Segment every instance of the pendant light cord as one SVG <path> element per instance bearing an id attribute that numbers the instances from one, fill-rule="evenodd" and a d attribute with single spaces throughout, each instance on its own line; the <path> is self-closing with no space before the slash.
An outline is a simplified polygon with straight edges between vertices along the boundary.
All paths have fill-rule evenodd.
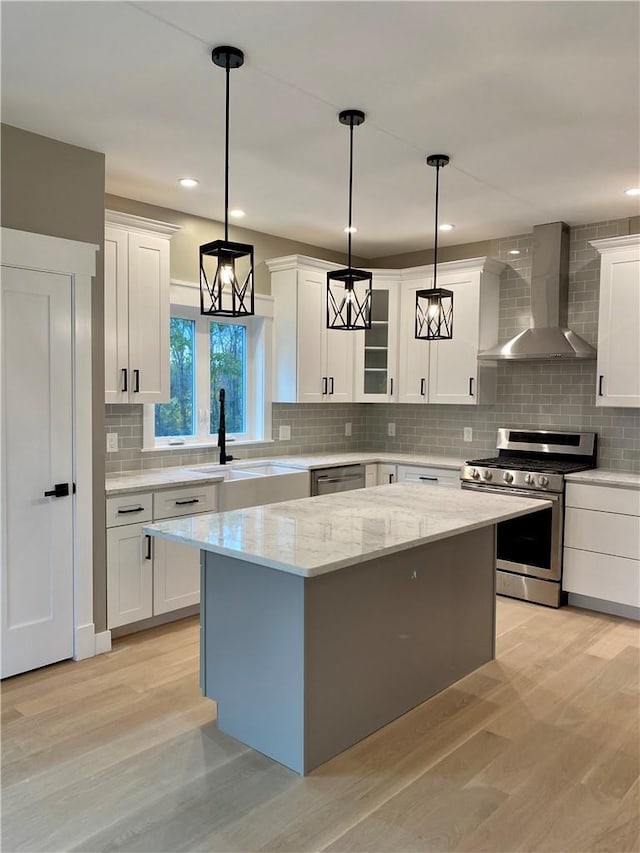
<path id="1" fill-rule="evenodd" d="M 351 256 L 352 228 L 352 198 L 353 176 L 353 141 L 354 125 L 352 120 L 350 123 L 350 147 L 349 160 L 350 164 L 349 173 L 349 199 L 348 222 L 348 268 L 352 267 Z"/>
<path id="2" fill-rule="evenodd" d="M 439 173 L 440 165 L 436 164 L 436 182 L 435 205 L 435 231 L 434 254 L 434 268 L 433 289 L 436 289 L 437 267 L 438 241 L 438 220 L 439 198 Z"/>
<path id="3" fill-rule="evenodd" d="M 227 55 L 226 68 L 226 96 L 225 119 L 226 126 L 225 139 L 225 235 L 224 239 L 228 242 L 228 217 L 229 195 L 229 126 L 230 104 L 230 59 Z"/>

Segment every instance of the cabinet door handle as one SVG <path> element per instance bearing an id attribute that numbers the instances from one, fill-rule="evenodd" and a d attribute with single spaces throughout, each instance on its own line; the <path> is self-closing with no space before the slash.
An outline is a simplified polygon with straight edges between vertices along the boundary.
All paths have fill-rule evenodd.
<path id="1" fill-rule="evenodd" d="M 135 507 L 126 509 L 118 509 L 117 512 L 119 514 L 125 514 L 136 513 L 144 510 L 144 506 L 137 506 L 139 507 Z"/>
<path id="2" fill-rule="evenodd" d="M 327 394 L 327 377 L 322 377 L 322 394 L 325 395 Z"/>
<path id="3" fill-rule="evenodd" d="M 421 378 L 420 391 L 421 396 L 425 396 L 426 394 L 426 380 L 425 378 Z"/>
<path id="4" fill-rule="evenodd" d="M 438 482 L 439 477 L 427 476 L 419 476 L 420 481 L 425 481 Z"/>
<path id="5" fill-rule="evenodd" d="M 390 378 L 390 391 L 389 393 L 391 397 L 393 394 L 393 386 L 394 382 L 393 378 Z"/>
<path id="6" fill-rule="evenodd" d="M 181 500 L 176 500 L 175 503 L 176 506 L 179 506 L 195 504 L 199 503 L 199 499 L 197 498 L 191 498 L 193 499 Z"/>
<path id="7" fill-rule="evenodd" d="M 599 375 L 598 386 L 598 396 L 604 396 L 603 391 L 603 383 L 604 377 L 603 375 Z"/>
<path id="8" fill-rule="evenodd" d="M 128 392 L 128 372 L 127 368 L 123 368 L 121 372 L 122 372 L 123 385 L 121 390 L 124 392 Z"/>
<path id="9" fill-rule="evenodd" d="M 474 377 L 470 377 L 469 380 L 469 394 L 470 396 L 474 396 L 474 392 L 473 388 L 474 384 Z"/>
<path id="10" fill-rule="evenodd" d="M 145 560 L 151 560 L 152 556 L 151 536 L 145 533 L 146 543 L 146 547 Z"/>
<path id="11" fill-rule="evenodd" d="M 391 473 L 387 476 L 389 477 L 389 482 L 390 484 L 394 482 L 394 475 L 395 474 Z"/>
<path id="12" fill-rule="evenodd" d="M 138 393 L 140 390 L 140 369 L 133 369 L 134 379 L 134 387 L 133 389 L 134 393 Z"/>
<path id="13" fill-rule="evenodd" d="M 334 377 L 330 377 L 330 386 L 329 395 L 333 395 L 334 391 Z"/>

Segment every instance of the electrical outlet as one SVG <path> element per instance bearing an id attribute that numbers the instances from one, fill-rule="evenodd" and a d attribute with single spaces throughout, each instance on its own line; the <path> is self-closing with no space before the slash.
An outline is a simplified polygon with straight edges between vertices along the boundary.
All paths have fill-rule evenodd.
<path id="1" fill-rule="evenodd" d="M 472 432 L 473 432 L 471 427 L 465 427 L 463 430 L 463 438 L 464 442 L 470 442 L 473 440 L 472 436 Z"/>
<path id="2" fill-rule="evenodd" d="M 345 436 L 349 438 L 352 434 L 352 425 L 350 422 L 346 422 L 348 423 L 345 423 Z"/>
<path id="3" fill-rule="evenodd" d="M 106 448 L 107 452 L 118 452 L 118 432 L 113 432 L 106 435 Z"/>
<path id="4" fill-rule="evenodd" d="M 286 441 L 291 439 L 291 429 L 290 425 L 281 425 L 279 428 L 279 440 Z"/>
<path id="5" fill-rule="evenodd" d="M 395 423 L 388 423 L 387 428 L 387 432 L 388 436 L 390 436 L 394 437 L 396 434 L 396 427 Z"/>

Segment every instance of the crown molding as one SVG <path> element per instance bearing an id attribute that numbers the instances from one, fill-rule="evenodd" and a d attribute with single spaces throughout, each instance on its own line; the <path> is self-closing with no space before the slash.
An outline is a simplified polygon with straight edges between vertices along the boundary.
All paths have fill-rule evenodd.
<path id="1" fill-rule="evenodd" d="M 619 237 L 607 238 L 591 241 L 588 244 L 597 250 L 601 254 L 625 248 L 629 248 L 640 247 L 640 234 L 632 234 Z"/>
<path id="2" fill-rule="evenodd" d="M 165 222 L 107 209 L 105 212 L 105 224 L 111 227 L 133 230 L 150 234 L 166 236 L 170 237 L 180 230 L 181 226 Z"/>

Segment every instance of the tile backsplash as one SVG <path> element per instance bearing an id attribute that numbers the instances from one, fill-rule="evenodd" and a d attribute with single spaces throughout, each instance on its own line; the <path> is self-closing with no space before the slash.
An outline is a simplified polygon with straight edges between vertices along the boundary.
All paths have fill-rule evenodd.
<path id="1" fill-rule="evenodd" d="M 427 452 L 465 458 L 494 451 L 498 426 L 596 431 L 599 436 L 599 466 L 619 470 L 640 471 L 640 410 L 595 407 L 596 362 L 569 361 L 499 362 L 497 404 L 488 406 L 373 404 L 273 404 L 273 443 L 238 447 L 238 458 L 349 451 L 365 449 Z M 570 232 L 569 327 L 595 346 L 597 338 L 599 280 L 599 255 L 587 241 L 628 233 L 627 219 L 575 227 Z M 114 473 L 214 461 L 217 457 L 216 448 L 142 452 L 142 405 L 106 405 L 106 432 L 118 432 L 120 451 L 107 454 L 106 472 Z M 492 255 L 508 264 L 501 277 L 500 300 L 500 341 L 506 340 L 528 326 L 530 301 L 531 234 L 492 241 Z M 277 441 L 280 425 L 291 426 L 291 441 Z M 473 428 L 473 442 L 463 442 L 463 427 Z M 387 423 L 395 423 L 395 438 L 387 435 Z M 352 436 L 345 436 L 345 423 L 352 423 Z M 511 249 L 521 250 L 518 256 L 509 255 Z"/>

